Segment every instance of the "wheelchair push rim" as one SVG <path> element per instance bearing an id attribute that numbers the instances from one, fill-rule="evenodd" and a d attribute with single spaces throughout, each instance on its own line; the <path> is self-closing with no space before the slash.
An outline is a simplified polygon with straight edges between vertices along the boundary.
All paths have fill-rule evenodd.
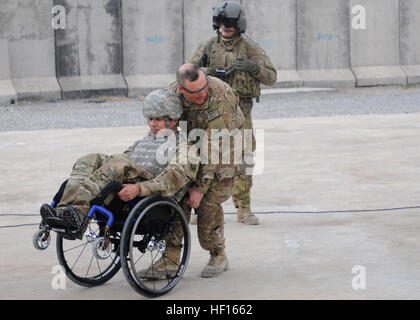
<path id="1" fill-rule="evenodd" d="M 122 233 L 120 253 L 122 269 L 127 281 L 134 290 L 144 296 L 149 297 L 156 297 L 167 293 L 175 287 L 181 279 L 185 271 L 188 264 L 190 253 L 190 237 L 189 226 L 182 209 L 176 202 L 168 199 L 152 196 L 143 200 L 133 208 L 126 222 Z M 165 265 L 164 275 L 156 279 L 150 278 L 143 278 L 137 274 L 142 271 L 152 269 L 153 264 L 160 259 L 165 256 L 164 261 L 168 261 L 166 257 L 167 239 L 168 233 L 182 243 L 180 250 L 180 259 L 176 271 L 168 272 Z M 138 229 L 141 222 L 150 210 L 159 206 L 168 206 L 173 210 L 167 226 L 167 232 L 162 238 L 155 238 L 149 234 L 139 234 Z M 143 242 L 145 239 L 148 247 L 144 248 L 145 252 L 141 252 L 139 248 L 139 243 Z M 175 223 L 178 223 L 178 230 L 175 229 Z M 151 203 L 151 200 L 161 199 Z"/>
<path id="2" fill-rule="evenodd" d="M 82 240 L 68 240 L 61 234 L 57 232 L 56 246 L 58 259 L 60 264 L 65 270 L 67 277 L 74 282 L 79 285 L 87 287 L 91 287 L 101 285 L 109 280 L 119 271 L 121 264 L 119 254 L 119 247 L 120 237 L 118 234 L 114 234 L 111 239 L 112 252 L 104 258 L 94 255 L 95 247 L 101 239 L 101 231 L 105 226 L 92 219 L 89 223 L 83 235 Z"/>

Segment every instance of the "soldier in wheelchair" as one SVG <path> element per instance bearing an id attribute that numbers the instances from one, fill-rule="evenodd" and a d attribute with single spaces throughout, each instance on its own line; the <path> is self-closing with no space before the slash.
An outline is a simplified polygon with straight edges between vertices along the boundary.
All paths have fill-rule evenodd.
<path id="1" fill-rule="evenodd" d="M 179 131 L 177 125 L 183 109 L 178 97 L 167 88 L 151 92 L 144 100 L 143 114 L 148 123 L 150 130 L 147 136 L 135 143 L 122 154 L 113 155 L 97 154 L 90 154 L 79 159 L 75 164 L 69 179 L 63 183 L 52 204 L 42 204 L 40 211 L 42 221 L 34 245 L 42 250 L 42 243 L 49 237 L 49 230 L 57 231 L 57 251 L 60 262 L 66 269 L 67 275 L 74 281 L 82 285 L 90 286 L 100 284 L 112 277 L 122 264 L 125 276 L 134 289 L 143 294 L 155 296 L 165 293 L 173 288 L 185 270 L 189 255 L 189 233 L 188 226 L 189 216 L 184 216 L 190 212 L 182 208 L 187 205 L 185 197 L 189 185 L 196 177 L 200 159 L 196 152 L 191 152 L 194 146 L 187 144 L 186 134 Z M 76 274 L 64 255 L 74 249 L 65 249 L 63 243 L 66 240 L 86 239 L 86 244 L 92 244 L 94 253 L 90 263 L 86 263 L 85 269 L 90 270 L 93 259 L 107 261 L 112 260 L 111 265 L 99 269 L 99 275 L 87 277 Z M 167 280 L 161 289 L 156 289 L 156 284 L 150 287 L 146 286 L 144 280 Z M 152 256 L 150 262 L 142 269 L 135 264 L 146 254 Z M 91 225 L 93 219 L 97 224 L 99 230 L 94 230 Z M 115 252 L 115 257 L 111 259 L 111 253 Z"/>

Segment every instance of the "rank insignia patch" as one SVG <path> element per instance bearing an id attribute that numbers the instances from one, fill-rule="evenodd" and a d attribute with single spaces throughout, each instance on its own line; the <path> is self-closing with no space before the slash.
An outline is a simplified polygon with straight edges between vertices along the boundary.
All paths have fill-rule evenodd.
<path id="1" fill-rule="evenodd" d="M 220 116 L 220 114 L 218 110 L 216 110 L 218 109 L 214 110 L 208 113 L 207 117 L 209 122 L 210 121 L 211 121 L 215 119 Z"/>

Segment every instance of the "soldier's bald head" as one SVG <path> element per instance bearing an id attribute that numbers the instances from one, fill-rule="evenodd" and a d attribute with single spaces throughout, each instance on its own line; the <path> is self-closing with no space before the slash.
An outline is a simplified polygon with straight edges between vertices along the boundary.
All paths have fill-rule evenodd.
<path id="1" fill-rule="evenodd" d="M 176 74 L 177 81 L 178 85 L 183 86 L 185 85 L 186 80 L 193 82 L 197 80 L 198 79 L 200 75 L 200 71 L 201 71 L 197 64 L 187 63 L 180 66 Z"/>

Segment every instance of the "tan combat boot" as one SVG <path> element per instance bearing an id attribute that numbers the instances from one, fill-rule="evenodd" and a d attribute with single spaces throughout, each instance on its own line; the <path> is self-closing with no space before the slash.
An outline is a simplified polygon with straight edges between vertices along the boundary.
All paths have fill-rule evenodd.
<path id="1" fill-rule="evenodd" d="M 250 225 L 257 225 L 259 224 L 259 220 L 258 219 L 251 211 L 249 207 L 245 208 L 239 207 L 237 211 L 237 221 L 240 223 L 244 223 Z"/>
<path id="2" fill-rule="evenodd" d="M 226 255 L 223 251 L 215 251 L 211 250 L 210 252 L 211 256 L 209 261 L 202 271 L 200 275 L 204 278 L 211 278 L 219 275 L 225 271 L 227 271 L 229 267 Z"/>
<path id="3" fill-rule="evenodd" d="M 145 279 L 157 280 L 175 276 L 179 266 L 180 262 L 181 249 L 177 247 L 167 247 L 164 255 L 155 262 L 152 267 L 138 271 L 137 274 L 138 278 Z"/>

